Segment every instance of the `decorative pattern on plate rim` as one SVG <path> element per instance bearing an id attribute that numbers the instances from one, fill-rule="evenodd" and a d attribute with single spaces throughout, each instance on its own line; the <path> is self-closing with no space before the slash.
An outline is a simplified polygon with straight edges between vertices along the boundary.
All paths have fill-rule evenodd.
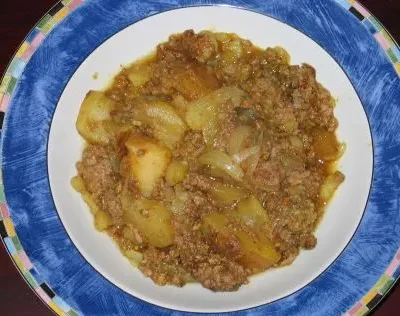
<path id="1" fill-rule="evenodd" d="M 392 37 L 384 27 L 366 8 L 356 1 L 352 0 L 334 0 L 352 13 L 370 32 L 385 52 L 388 58 L 393 65 L 398 75 L 400 76 L 400 48 Z M 371 290 L 344 315 L 349 316 L 360 316 L 368 314 L 373 308 L 375 308 L 382 299 L 389 291 L 393 287 L 400 275 L 400 249 L 399 249 L 390 264 L 381 277 Z"/>
<path id="2" fill-rule="evenodd" d="M 356 1 L 352 0 L 334 0 L 352 13 L 370 32 L 385 52 L 390 61 L 394 66 L 399 76 L 400 76 L 400 49 L 396 42 L 393 38 L 379 21 L 364 7 Z"/>
<path id="3" fill-rule="evenodd" d="M 3 76 L 0 86 L 0 127 L 2 126 L 3 120 L 15 88 L 25 66 L 48 33 L 73 10 L 83 2 L 83 0 L 62 0 L 52 7 L 30 32 L 18 49 Z M 42 301 L 58 315 L 78 316 L 78 314 L 59 296 L 55 293 L 35 269 L 22 247 L 9 214 L 7 205 L 5 200 L 3 183 L 0 169 L 0 236 L 14 263 L 25 280 L 30 286 Z"/>
<path id="4" fill-rule="evenodd" d="M 15 88 L 26 64 L 50 31 L 85 0 L 62 0 L 52 7 L 31 31 L 20 46 L 7 68 L 0 83 L 0 129 L 2 124 Z M 56 314 L 73 316 L 78 315 L 62 298 L 57 295 L 41 277 L 32 264 L 22 247 L 9 214 L 4 194 L 4 189 L 0 169 L 0 236 L 13 261 L 21 274 L 35 292 Z M 355 0 L 334 0 L 354 15 L 369 31 L 384 51 L 400 78 L 400 48 L 385 28 L 368 10 Z M 400 247 L 383 275 L 368 293 L 350 309 L 346 312 L 346 316 L 360 316 L 365 315 L 374 308 L 395 284 L 400 275 Z"/>
<path id="5" fill-rule="evenodd" d="M 56 295 L 46 282 L 42 279 L 40 275 L 33 266 L 22 247 L 13 225 L 12 221 L 9 215 L 8 208 L 4 198 L 3 187 L 1 182 L 0 189 L 0 235 L 10 255 L 21 274 L 30 286 L 36 293 L 53 311 L 59 315 L 67 315 L 74 316 L 78 315 L 62 298 Z"/>

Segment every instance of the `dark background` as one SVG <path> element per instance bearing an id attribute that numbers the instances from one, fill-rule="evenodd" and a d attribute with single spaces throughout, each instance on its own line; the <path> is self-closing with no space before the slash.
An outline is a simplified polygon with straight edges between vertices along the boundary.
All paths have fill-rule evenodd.
<path id="1" fill-rule="evenodd" d="M 3 73 L 14 53 L 30 30 L 39 20 L 57 1 L 53 0 L 1 0 L 0 9 L 0 75 Z M 13 316 L 14 315 L 22 316 L 41 315 L 53 315 L 51 311 L 47 308 L 28 286 L 15 268 L 6 251 L 2 242 L 0 242 L 0 314 Z M 400 0 L 360 0 L 360 2 L 382 22 L 396 40 L 400 43 Z M 374 316 L 383 316 L 400 315 L 400 288 L 398 285 L 385 300 L 380 305 L 378 309 L 374 311 Z"/>

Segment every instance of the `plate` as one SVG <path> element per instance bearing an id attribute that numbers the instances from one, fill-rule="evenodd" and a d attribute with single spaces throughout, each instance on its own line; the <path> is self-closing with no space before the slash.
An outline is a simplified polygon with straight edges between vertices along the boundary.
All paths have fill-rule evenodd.
<path id="1" fill-rule="evenodd" d="M 0 232 L 12 257 L 30 285 L 53 310 L 60 314 L 167 314 L 225 312 L 255 315 L 273 314 L 334 315 L 341 313 L 362 314 L 373 308 L 400 275 L 398 250 L 400 238 L 398 197 L 399 193 L 399 142 L 396 137 L 399 126 L 400 80 L 399 49 L 383 27 L 358 2 L 334 1 L 253 1 L 251 5 L 243 1 L 120 1 L 87 1 L 64 1 L 55 6 L 29 35 L 18 51 L 3 79 L 0 92 L 2 97 L 1 108 L 6 114 L 2 135 L 2 178 L 4 189 L 1 206 Z M 212 293 L 192 284 L 181 289 L 155 286 L 128 265 L 107 237 L 94 231 L 90 215 L 78 196 L 69 188 L 69 180 L 75 171 L 74 162 L 78 160 L 82 147 L 74 126 L 79 105 L 88 89 L 100 88 L 124 65 L 147 53 L 170 34 L 188 28 L 235 32 L 262 47 L 280 45 L 288 50 L 294 63 L 308 62 L 316 67 L 318 80 L 338 98 L 336 113 L 340 123 L 339 136 L 349 145 L 340 167 L 348 177 L 328 209 L 317 233 L 320 242 L 315 250 L 302 253 L 292 266 L 255 277 L 248 286 L 234 293 Z"/>
<path id="2" fill-rule="evenodd" d="M 108 280 L 130 294 L 148 302 L 175 310 L 182 310 L 194 312 L 225 312 L 247 309 L 280 299 L 304 287 L 324 271 L 343 250 L 351 238 L 361 219 L 369 193 L 372 173 L 372 141 L 367 118 L 359 98 L 349 79 L 333 58 L 311 39 L 288 25 L 270 17 L 242 8 L 226 6 L 193 6 L 160 12 L 128 26 L 105 41 L 90 54 L 71 76 L 60 97 L 54 112 L 48 137 L 47 158 L 51 191 L 58 214 L 71 240 L 90 265 Z M 131 266 L 108 236 L 97 232 L 93 228 L 93 219 L 80 195 L 72 190 L 69 181 L 76 173 L 75 165 L 82 155 L 82 142 L 75 126 L 81 103 L 89 90 L 98 90 L 105 86 L 120 69 L 120 64 L 125 65 L 151 51 L 159 42 L 167 40 L 169 35 L 190 28 L 198 31 L 209 29 L 235 33 L 263 47 L 284 46 L 291 54 L 291 60 L 295 65 L 304 62 L 311 63 L 316 69 L 319 81 L 337 97 L 336 114 L 340 123 L 338 130 L 340 139 L 345 141 L 348 149 L 340 161 L 340 169 L 347 177 L 337 193 L 316 233 L 319 243 L 313 251 L 303 251 L 295 262 L 289 267 L 273 270 L 252 278 L 250 284 L 233 293 L 214 293 L 196 284 L 189 284 L 183 288 L 154 286 L 151 280 L 142 276 L 136 268 L 133 272 Z M 266 36 L 264 31 L 272 29 L 273 33 Z M 129 45 L 125 43 L 140 43 L 140 45 Z"/>

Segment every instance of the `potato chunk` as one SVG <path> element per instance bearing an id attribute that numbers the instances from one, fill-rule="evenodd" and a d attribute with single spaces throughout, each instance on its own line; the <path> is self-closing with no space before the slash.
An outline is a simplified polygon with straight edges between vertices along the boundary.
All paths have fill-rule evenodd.
<path id="1" fill-rule="evenodd" d="M 320 188 L 319 198 L 323 200 L 323 201 L 328 202 L 332 197 L 339 186 L 344 180 L 345 179 L 344 175 L 341 172 L 337 171 L 335 173 L 328 176 L 323 183 Z"/>
<path id="2" fill-rule="evenodd" d="M 226 255 L 232 257 L 246 267 L 257 271 L 264 270 L 278 262 L 281 256 L 275 249 L 274 246 L 270 240 L 259 235 L 255 238 L 250 236 L 250 234 L 240 229 L 232 229 L 232 227 L 228 227 L 230 221 L 227 215 L 219 213 L 211 213 L 203 218 L 203 231 L 206 235 L 213 236 L 211 240 L 215 246 Z"/>
<path id="3" fill-rule="evenodd" d="M 92 195 L 88 192 L 81 177 L 80 176 L 76 176 L 71 179 L 71 184 L 74 189 L 81 194 L 83 201 L 88 205 L 90 210 L 94 217 L 94 225 L 97 230 L 101 232 L 109 228 L 112 224 L 112 219 L 110 214 L 100 209 Z"/>
<path id="4" fill-rule="evenodd" d="M 111 137 L 110 133 L 107 131 L 105 122 L 110 119 L 110 114 L 114 107 L 114 102 L 106 97 L 104 93 L 99 91 L 90 91 L 86 96 L 81 106 L 77 119 L 76 126 L 79 133 L 87 142 L 98 144 L 107 144 Z"/>
<path id="5" fill-rule="evenodd" d="M 101 210 L 97 212 L 94 217 L 94 224 L 96 229 L 101 232 L 102 231 L 106 230 L 108 228 L 112 225 L 112 219 L 110 214 L 104 211 L 101 211 Z"/>
<path id="6" fill-rule="evenodd" d="M 154 136 L 172 150 L 177 143 L 181 140 L 187 128 L 186 124 L 180 117 L 172 106 L 166 102 L 152 98 L 141 98 L 135 108 L 134 113 L 135 119 L 151 126 L 154 132 Z"/>
<path id="7" fill-rule="evenodd" d="M 81 194 L 83 201 L 88 205 L 90 210 L 93 215 L 100 211 L 100 210 L 95 200 L 92 195 L 88 192 L 81 177 L 80 176 L 76 176 L 71 179 L 71 185 L 77 192 Z"/>
<path id="8" fill-rule="evenodd" d="M 246 199 L 239 202 L 236 208 L 236 215 L 241 221 L 247 225 L 252 226 L 260 226 L 269 221 L 269 219 L 266 211 L 256 197 L 250 197 Z"/>
<path id="9" fill-rule="evenodd" d="M 206 67 L 202 65 L 196 63 L 192 63 L 189 67 L 182 67 L 182 65 L 177 65 L 174 68 L 174 72 L 175 74 L 173 78 L 174 84 L 175 89 L 188 100 L 194 100 L 207 94 L 219 87 L 220 83 L 213 73 L 208 71 Z"/>
<path id="10" fill-rule="evenodd" d="M 153 69 L 152 64 L 143 63 L 139 63 L 134 65 L 127 69 L 127 75 L 129 79 L 134 86 L 140 87 L 147 83 L 149 80 L 150 82 L 153 73 Z"/>
<path id="11" fill-rule="evenodd" d="M 86 189 L 82 179 L 80 176 L 74 176 L 70 181 L 72 188 L 76 191 L 80 193 L 81 193 L 87 190 Z"/>
<path id="12" fill-rule="evenodd" d="M 275 249 L 272 243 L 268 240 L 262 240 L 253 238 L 248 234 L 243 231 L 238 231 L 234 234 L 239 240 L 241 245 L 242 255 L 238 261 L 246 267 L 260 270 L 264 270 L 270 267 L 279 261 L 281 256 Z"/>
<path id="13" fill-rule="evenodd" d="M 328 161 L 337 160 L 341 155 L 343 150 L 343 146 L 338 143 L 335 133 L 329 132 L 325 130 L 321 129 L 315 129 L 314 134 L 313 145 L 318 158 Z"/>
<path id="14" fill-rule="evenodd" d="M 135 200 L 125 212 L 124 217 L 125 221 L 133 224 L 139 231 L 144 238 L 146 242 L 156 247 L 163 248 L 173 244 L 175 234 L 172 222 L 172 214 L 164 205 L 159 202 L 154 200 L 141 199 L 139 200 Z"/>
<path id="15" fill-rule="evenodd" d="M 222 44 L 222 47 L 223 51 L 221 55 L 222 59 L 222 63 L 229 64 L 233 64 L 235 63 L 242 57 L 243 53 L 243 49 L 242 44 L 240 39 L 234 39 L 230 41 Z"/>
<path id="16" fill-rule="evenodd" d="M 160 144 L 157 144 L 153 139 L 132 133 L 124 145 L 128 149 L 129 176 L 136 180 L 141 193 L 145 196 L 150 196 L 156 184 L 164 174 L 170 160 L 171 154 L 168 148 Z"/>
<path id="17" fill-rule="evenodd" d="M 218 213 L 211 213 L 203 218 L 203 227 L 205 231 L 209 231 L 211 228 L 211 231 L 221 233 L 229 233 L 229 231 L 227 228 L 229 221 L 228 217 L 226 215 Z"/>
<path id="18" fill-rule="evenodd" d="M 137 251 L 131 249 L 129 250 L 122 250 L 123 253 L 128 259 L 133 266 L 138 267 L 143 259 L 143 254 Z"/>
<path id="19" fill-rule="evenodd" d="M 187 174 L 188 170 L 188 166 L 187 162 L 177 160 L 173 160 L 170 164 L 167 169 L 165 178 L 167 183 L 171 186 L 173 186 L 183 181 L 185 178 Z"/>

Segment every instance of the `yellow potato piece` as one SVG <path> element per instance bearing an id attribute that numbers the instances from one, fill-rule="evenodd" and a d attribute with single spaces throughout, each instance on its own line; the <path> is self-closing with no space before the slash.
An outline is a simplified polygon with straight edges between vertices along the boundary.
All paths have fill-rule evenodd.
<path id="1" fill-rule="evenodd" d="M 232 39 L 234 40 L 224 43 L 222 46 L 223 51 L 221 55 L 223 63 L 230 64 L 236 63 L 242 56 L 243 54 L 243 49 L 242 44 L 240 39 Z"/>
<path id="2" fill-rule="evenodd" d="M 94 217 L 94 224 L 96 229 L 101 232 L 102 231 L 106 230 L 108 228 L 112 225 L 112 219 L 109 213 L 100 210 L 100 211 L 97 212 Z"/>
<path id="3" fill-rule="evenodd" d="M 172 214 L 164 205 L 159 202 L 154 200 L 141 199 L 139 200 L 135 200 L 125 212 L 124 217 L 125 221 L 132 223 L 139 231 L 144 238 L 146 242 L 156 247 L 163 248 L 173 244 L 175 234 L 172 222 Z"/>
<path id="4" fill-rule="evenodd" d="M 187 191 L 180 185 L 178 184 L 179 185 L 175 185 L 174 189 L 175 193 L 175 197 L 170 203 L 169 208 L 173 213 L 178 214 L 184 211 L 185 208 L 189 199 L 189 195 Z"/>
<path id="5" fill-rule="evenodd" d="M 290 59 L 291 59 L 290 55 L 283 47 L 277 46 L 272 49 L 278 54 L 281 59 L 283 63 L 290 64 Z"/>
<path id="6" fill-rule="evenodd" d="M 147 82 L 151 80 L 152 75 L 153 71 L 153 68 L 151 64 L 144 63 L 140 63 L 134 65 L 127 69 L 127 74 L 128 78 L 134 86 L 140 87 L 147 83 Z"/>
<path id="7" fill-rule="evenodd" d="M 110 214 L 100 209 L 92 195 L 86 190 L 83 180 L 80 176 L 76 176 L 71 179 L 71 184 L 74 189 L 81 194 L 83 201 L 88 205 L 90 210 L 94 217 L 94 225 L 97 230 L 101 232 L 109 228 L 112 224 L 112 218 Z"/>
<path id="8" fill-rule="evenodd" d="M 86 191 L 82 193 L 82 198 L 84 201 L 89 207 L 92 214 L 96 214 L 100 210 L 97 204 L 91 194 Z"/>
<path id="9" fill-rule="evenodd" d="M 239 260 L 241 264 L 249 268 L 264 270 L 270 267 L 279 261 L 281 256 L 275 249 L 271 242 L 264 240 L 261 242 L 260 240 L 252 238 L 246 233 L 242 231 L 238 231 L 233 234 L 240 240 L 242 254 Z"/>
<path id="10" fill-rule="evenodd" d="M 169 163 L 171 155 L 169 149 L 162 145 L 156 143 L 153 139 L 135 134 L 131 134 L 125 144 L 128 151 L 129 166 L 129 176 L 136 180 L 141 193 L 145 196 L 150 196 L 157 182 L 162 178 Z"/>
<path id="11" fill-rule="evenodd" d="M 166 102 L 157 99 L 149 98 L 144 98 L 139 101 L 134 110 L 135 119 L 151 126 L 153 130 L 155 138 L 159 140 L 172 150 L 182 138 L 187 129 L 186 123 L 183 121 L 172 106 Z"/>
<path id="12" fill-rule="evenodd" d="M 172 80 L 174 83 L 174 88 L 182 95 L 188 100 L 194 100 L 205 95 L 205 94 L 209 93 L 220 86 L 220 84 L 216 77 L 212 73 L 208 72 L 206 67 L 200 64 L 193 63 L 188 67 L 183 67 L 179 65 L 173 69 L 175 74 Z"/>
<path id="13" fill-rule="evenodd" d="M 77 119 L 76 126 L 79 133 L 87 142 L 98 144 L 107 144 L 110 140 L 111 136 L 105 126 L 105 122 L 110 119 L 110 113 L 114 107 L 113 101 L 107 98 L 103 92 L 97 91 L 90 91 L 86 96 L 81 106 Z"/>
<path id="14" fill-rule="evenodd" d="M 136 241 L 136 240 L 132 224 L 127 224 L 129 225 L 125 225 L 125 226 L 122 230 L 122 236 L 127 239 L 135 243 Z"/>
<path id="15" fill-rule="evenodd" d="M 76 176 L 71 179 L 71 184 L 74 189 L 81 194 L 83 201 L 88 205 L 90 210 L 92 214 L 95 214 L 100 211 L 100 210 L 92 195 L 86 190 L 84 183 L 81 177 L 80 176 Z"/>
<path id="16" fill-rule="evenodd" d="M 266 211 L 258 200 L 258 199 L 253 196 L 239 202 L 236 208 L 236 214 L 239 219 L 245 224 L 250 226 L 261 225 L 268 222 L 269 220 L 268 216 Z"/>
<path id="17" fill-rule="evenodd" d="M 203 218 L 203 229 L 206 231 L 212 231 L 220 233 L 228 233 L 227 227 L 226 227 L 229 222 L 229 220 L 227 216 L 223 214 L 217 213 L 211 213 Z"/>
<path id="18" fill-rule="evenodd" d="M 325 130 L 321 129 L 315 129 L 314 134 L 313 145 L 318 158 L 328 161 L 335 160 L 339 158 L 341 153 L 341 147 L 337 140 L 335 133 L 329 132 Z"/>
<path id="19" fill-rule="evenodd" d="M 127 257 L 131 264 L 135 266 L 136 267 L 138 267 L 143 259 L 143 254 L 137 251 L 130 249 L 132 250 L 127 250 L 123 251 L 123 254 Z"/>
<path id="20" fill-rule="evenodd" d="M 183 181 L 185 178 L 187 174 L 188 170 L 188 165 L 186 162 L 182 161 L 174 160 L 169 165 L 166 172 L 165 178 L 167 183 L 171 186 L 173 186 Z"/>
<path id="21" fill-rule="evenodd" d="M 82 178 L 79 176 L 74 176 L 71 180 L 71 185 L 76 192 L 83 193 L 81 192 L 86 191 Z"/>
<path id="22" fill-rule="evenodd" d="M 272 243 L 269 239 L 260 237 L 255 238 L 251 237 L 248 233 L 242 230 L 228 227 L 229 219 L 227 215 L 219 213 L 213 213 L 203 217 L 203 225 L 202 229 L 205 234 L 217 234 L 212 240 L 219 250 L 227 255 L 237 259 L 243 265 L 248 268 L 259 270 L 264 270 L 278 262 L 281 256 L 275 249 Z"/>
<path id="23" fill-rule="evenodd" d="M 210 241 L 214 247 L 216 247 L 219 253 L 223 254 L 233 259 L 237 259 L 240 254 L 240 248 L 238 248 L 239 244 L 237 239 L 232 232 L 228 230 L 229 218 L 225 214 L 217 213 L 211 213 L 203 218 L 202 229 L 203 233 L 210 238 Z"/>
<path id="24" fill-rule="evenodd" d="M 328 176 L 323 183 L 320 188 L 319 198 L 323 200 L 323 201 L 328 202 L 332 197 L 339 186 L 344 180 L 345 179 L 344 175 L 341 172 L 337 171 L 335 173 Z"/>

